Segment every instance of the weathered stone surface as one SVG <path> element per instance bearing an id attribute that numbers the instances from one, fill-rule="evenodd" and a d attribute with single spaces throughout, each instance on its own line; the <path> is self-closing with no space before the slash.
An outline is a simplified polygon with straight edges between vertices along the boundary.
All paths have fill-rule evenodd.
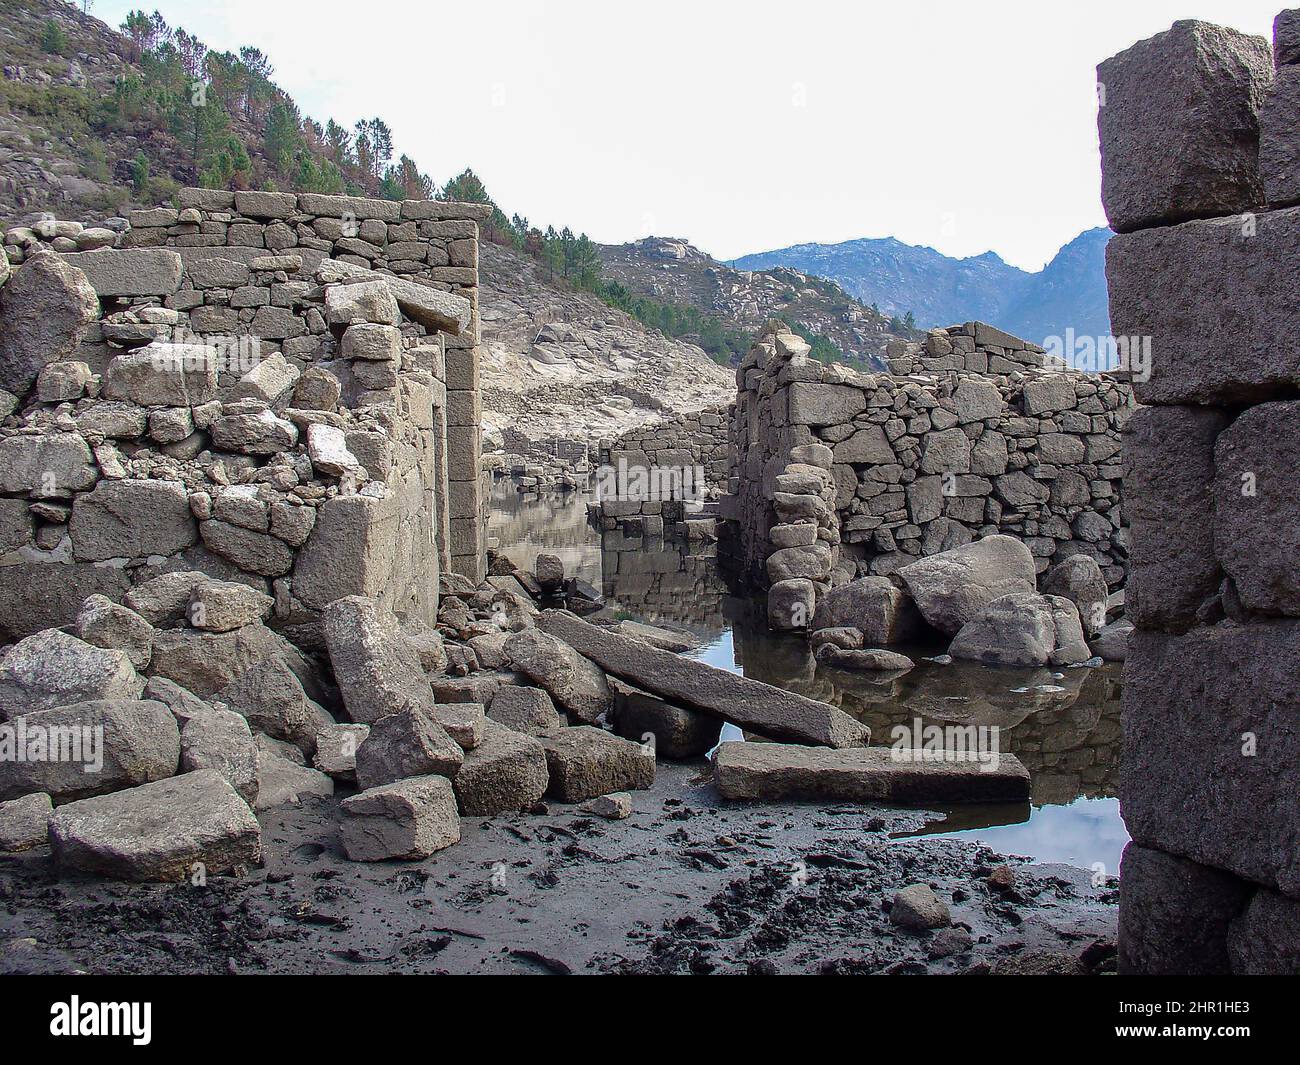
<path id="1" fill-rule="evenodd" d="M 1070 600 L 1077 608 L 1085 634 L 1091 637 L 1097 635 L 1106 623 L 1108 587 L 1097 563 L 1093 558 L 1082 554 L 1069 557 L 1046 573 L 1043 579 L 1041 589 L 1044 594 L 1060 596 Z"/>
<path id="2" fill-rule="evenodd" d="M 1216 592 L 1223 576 L 1214 549 L 1214 443 L 1228 422 L 1220 411 L 1194 407 L 1146 407 L 1135 412 L 1126 429 L 1123 458 L 1130 536 L 1130 576 L 1126 591 L 1127 618 L 1143 627 L 1184 630 L 1191 625 L 1201 604 Z M 1240 495 L 1243 485 L 1233 488 Z"/>
<path id="3" fill-rule="evenodd" d="M 1133 623 L 1124 618 L 1104 626 L 1091 645 L 1094 654 L 1109 662 L 1121 662 L 1126 660 L 1128 639 L 1134 630 Z"/>
<path id="4" fill-rule="evenodd" d="M 580 811 L 610 820 L 622 820 L 627 818 L 631 815 L 633 807 L 632 796 L 624 791 L 608 795 L 600 796 L 583 802 L 579 804 Z"/>
<path id="5" fill-rule="evenodd" d="M 395 566 L 395 547 L 401 518 L 395 495 L 378 499 L 359 495 L 332 498 L 316 510 L 316 520 L 306 546 L 299 552 L 294 572 L 294 593 L 306 606 L 320 610 L 342 595 L 379 596 L 384 590 Z"/>
<path id="6" fill-rule="evenodd" d="M 106 399 L 133 403 L 144 407 L 163 406 L 174 407 L 197 406 L 215 399 L 218 381 L 217 350 L 203 345 L 155 342 L 145 346 L 124 352 L 114 357 L 106 369 L 104 391 Z"/>
<path id="7" fill-rule="evenodd" d="M 77 702 L 14 717 L 15 742 L 25 735 L 29 754 L 38 735 L 46 737 L 46 758 L 0 762 L 0 799 L 14 798 L 33 792 L 46 792 L 60 803 L 133 786 L 174 775 L 180 759 L 179 732 L 174 717 L 165 705 L 147 700 Z M 59 758 L 52 756 L 57 747 Z"/>
<path id="8" fill-rule="evenodd" d="M 61 867 L 120 879 L 150 881 L 180 881 L 192 876 L 198 864 L 210 876 L 261 863 L 261 830 L 250 808 L 228 782 L 211 770 L 201 770 L 112 794 L 74 802 L 57 810 L 49 826 L 54 857 Z"/>
<path id="9" fill-rule="evenodd" d="M 537 739 L 488 720 L 480 744 L 466 754 L 464 762 L 452 782 L 462 815 L 468 816 L 491 815 L 502 812 L 528 809 L 540 801 L 546 791 L 549 777 L 545 750 Z"/>
<path id="10" fill-rule="evenodd" d="M 263 745 L 257 752 L 257 795 L 254 809 L 259 812 L 285 805 L 299 805 L 304 798 L 326 798 L 332 795 L 334 790 L 333 780 L 323 772 L 302 765 Z"/>
<path id="11" fill-rule="evenodd" d="M 251 807 L 258 800 L 258 753 L 247 719 L 232 711 L 209 706 L 185 720 L 180 733 L 180 764 L 183 772 L 211 769 L 229 783 Z"/>
<path id="12" fill-rule="evenodd" d="M 356 752 L 356 775 L 358 786 L 364 790 L 405 778 L 433 774 L 450 777 L 458 773 L 465 755 L 427 710 L 412 705 L 379 719 L 373 723 L 369 734 Z"/>
<path id="13" fill-rule="evenodd" d="M 609 673 L 676 705 L 709 713 L 772 738 L 839 747 L 861 746 L 870 741 L 869 728 L 835 707 L 648 646 L 640 642 L 599 629 L 564 611 L 546 611 L 539 617 L 538 626 L 561 639 Z"/>
<path id="14" fill-rule="evenodd" d="M 640 692 L 624 690 L 617 693 L 613 719 L 614 730 L 623 738 L 651 746 L 656 756 L 671 759 L 687 759 L 703 756 L 718 743 L 722 725 L 721 718 L 698 711 L 672 705 L 659 698 Z"/>
<path id="15" fill-rule="evenodd" d="M 892 748 L 876 747 L 836 750 L 787 744 L 730 741 L 720 744 L 714 762 L 714 780 L 720 794 L 731 800 L 819 800 L 916 804 L 977 801 L 1005 802 L 1025 800 L 1029 794 L 1029 773 L 1013 755 L 999 754 L 994 769 L 991 762 L 928 760 L 923 752 L 900 752 Z"/>
<path id="16" fill-rule="evenodd" d="M 104 248 L 97 250 L 64 254 L 60 256 L 66 263 L 82 271 L 98 297 L 166 296 L 175 292 L 180 284 L 182 273 L 182 260 L 176 252 L 165 248 L 145 248 L 123 249 Z"/>
<path id="17" fill-rule="evenodd" d="M 1231 922 L 1245 907 L 1252 888 L 1234 876 L 1158 850 L 1131 843 L 1125 847 L 1120 873 L 1119 972 L 1128 975 L 1227 975 L 1231 970 L 1228 949 L 1228 935 Z"/>
<path id="18" fill-rule="evenodd" d="M 559 589 L 564 580 L 565 572 L 563 561 L 557 556 L 549 553 L 542 552 L 537 555 L 535 562 L 535 574 L 538 583 L 544 591 L 553 592 Z"/>
<path id="19" fill-rule="evenodd" d="M 1229 932 L 1228 947 L 1233 975 L 1300 975 L 1300 901 L 1261 889 L 1256 892 L 1242 914 L 1232 922 Z"/>
<path id="20" fill-rule="evenodd" d="M 616 791 L 645 789 L 653 785 L 655 770 L 654 750 L 591 726 L 583 725 L 568 728 L 540 737 L 549 772 L 548 794 L 562 802 L 574 803 Z"/>
<path id="21" fill-rule="evenodd" d="M 172 571 L 158 576 L 135 586 L 126 594 L 126 605 L 152 625 L 157 625 L 186 618 L 194 589 L 209 578 L 205 574 L 195 571 Z"/>
<path id="22" fill-rule="evenodd" d="M 1213 536 L 1215 553 L 1224 570 L 1233 580 L 1241 604 L 1248 609 L 1269 614 L 1300 615 L 1300 573 L 1295 565 L 1300 544 L 1300 488 L 1295 473 L 1300 456 L 1300 402 L 1261 403 L 1245 411 L 1219 435 L 1214 445 Z"/>
<path id="23" fill-rule="evenodd" d="M 419 660 L 402 634 L 395 618 L 372 600 L 359 596 L 348 596 L 331 602 L 322 616 L 322 628 L 336 677 L 347 709 L 354 722 L 371 724 L 386 716 L 412 706 L 432 716 L 435 698 Z"/>
<path id="24" fill-rule="evenodd" d="M 48 629 L 27 637 L 8 650 L 0 660 L 0 720 L 69 704 L 101 700 L 134 700 L 139 696 L 144 682 L 136 673 L 126 652 L 101 648 L 54 629 Z"/>
<path id="25" fill-rule="evenodd" d="M 363 724 L 332 724 L 323 728 L 316 734 L 316 748 L 312 764 L 319 770 L 338 780 L 355 782 L 356 751 L 369 734 L 370 726 Z"/>
<path id="26" fill-rule="evenodd" d="M 346 854 L 352 861 L 419 860 L 460 840 L 460 821 L 451 782 L 444 777 L 430 775 L 401 780 L 388 785 L 364 791 L 343 801 L 340 834 Z"/>
<path id="27" fill-rule="evenodd" d="M 219 691 L 215 698 L 246 719 L 252 728 L 275 738 L 292 742 L 307 754 L 312 753 L 317 729 L 330 720 L 325 710 L 308 698 L 297 676 L 282 659 L 269 654 L 258 661 L 239 677 Z"/>
<path id="28" fill-rule="evenodd" d="M 96 647 L 125 652 L 133 667 L 142 671 L 147 667 L 152 653 L 153 630 L 147 621 L 130 609 L 114 603 L 105 596 L 96 594 L 88 597 L 82 605 L 76 619 L 76 634 L 78 638 Z"/>
<path id="29" fill-rule="evenodd" d="M 260 624 L 253 624 L 227 633 L 213 633 L 190 629 L 170 629 L 156 631 L 150 669 L 151 675 L 169 679 L 201 697 L 211 696 L 242 676 L 264 658 L 275 656 L 285 662 L 310 692 L 311 670 L 299 652 L 282 637 Z"/>
<path id="30" fill-rule="evenodd" d="M 1185 20 L 1103 62 L 1097 69 L 1102 101 L 1098 117 L 1103 165 L 1102 200 L 1112 229 L 1120 233 L 1194 218 L 1235 213 L 1263 202 L 1256 165 L 1259 135 L 1258 112 L 1272 75 L 1272 54 L 1267 40 L 1195 20 Z"/>
<path id="31" fill-rule="evenodd" d="M 817 661 L 828 666 L 850 671 L 898 673 L 912 669 L 915 664 L 911 658 L 899 653 L 882 649 L 841 648 L 831 643 L 824 643 L 818 649 L 815 656 Z"/>
<path id="32" fill-rule="evenodd" d="M 896 456 L 883 431 L 879 426 L 872 425 L 863 428 L 833 447 L 834 462 L 845 463 L 881 464 L 896 462 Z"/>
<path id="33" fill-rule="evenodd" d="M 5 567 L 0 585 L 0 635 L 9 640 L 18 640 L 47 628 L 68 624 L 75 617 L 81 603 L 90 594 L 101 593 L 117 601 L 122 598 L 129 584 L 128 578 L 121 569 L 81 563 L 71 563 L 53 566 L 42 562 L 21 562 Z"/>
<path id="34" fill-rule="evenodd" d="M 402 321 L 398 306 L 386 281 L 377 279 L 346 284 L 331 285 L 325 290 L 327 318 L 331 325 L 347 327 L 355 323 L 371 323 L 393 326 Z"/>
<path id="35" fill-rule="evenodd" d="M 1300 899 L 1300 809 L 1294 799 L 1300 791 L 1300 735 L 1295 726 L 1300 707 L 1300 678 L 1293 667 L 1300 652 L 1300 622 L 1285 620 L 1240 625 L 1224 623 L 1173 636 L 1136 630 L 1130 637 L 1123 696 L 1124 758 L 1121 767 L 1120 796 L 1128 829 L 1134 841 L 1217 867 Z"/>
<path id="36" fill-rule="evenodd" d="M 186 613 L 188 622 L 197 629 L 214 632 L 228 632 L 268 618 L 275 601 L 271 597 L 239 582 L 204 579 L 194 586 Z"/>
<path id="37" fill-rule="evenodd" d="M 513 667 L 526 675 L 549 693 L 558 706 L 579 720 L 589 724 L 599 722 L 614 704 L 604 672 L 559 637 L 532 628 L 515 634 L 506 643 L 505 652 Z"/>
<path id="38" fill-rule="evenodd" d="M 185 485 L 179 481 L 155 480 L 103 480 L 90 492 L 78 496 L 73 505 L 70 527 L 75 557 L 83 561 L 101 561 L 113 558 L 131 558 L 174 554 L 192 545 L 198 539 L 198 529 L 190 510 Z"/>
<path id="39" fill-rule="evenodd" d="M 1056 666 L 1065 666 L 1081 664 L 1091 659 L 1092 653 L 1086 641 L 1077 607 L 1069 600 L 1060 596 L 1043 596 L 1051 611 L 1054 625 L 1054 647 L 1049 658 L 1049 664 Z"/>
<path id="40" fill-rule="evenodd" d="M 315 469 L 327 474 L 337 476 L 361 469 L 361 463 L 348 448 L 345 435 L 342 429 L 324 424 L 313 424 L 308 427 L 307 442 L 309 456 Z"/>
<path id="41" fill-rule="evenodd" d="M 795 381 L 789 388 L 789 417 L 791 422 L 813 426 L 829 425 L 847 421 L 865 409 L 866 401 L 863 390 L 849 386 Z"/>
<path id="42" fill-rule="evenodd" d="M 959 422 L 965 424 L 992 418 L 999 418 L 1003 412 L 1004 404 L 1002 396 L 996 385 L 990 381 L 982 381 L 972 376 L 961 379 L 953 393 Z"/>
<path id="43" fill-rule="evenodd" d="M 1033 558 L 1024 542 L 1005 535 L 993 535 L 981 540 L 930 556 L 904 566 L 898 572 L 922 615 L 931 626 L 945 633 L 954 634 L 977 616 L 990 603 L 1006 594 L 1036 590 L 1036 573 Z"/>
<path id="44" fill-rule="evenodd" d="M 816 608 L 816 587 L 810 579 L 797 578 L 776 581 L 769 589 L 767 599 L 768 626 L 777 631 L 794 631 L 806 629 Z"/>
<path id="45" fill-rule="evenodd" d="M 470 702 L 441 703 L 434 707 L 434 717 L 457 745 L 467 752 L 474 749 L 482 742 L 486 720 L 485 709 L 482 704 Z"/>
<path id="46" fill-rule="evenodd" d="M 925 623 L 909 594 L 885 577 L 867 576 L 833 589 L 819 598 L 812 626 L 814 630 L 841 627 L 852 627 L 860 630 L 866 643 L 876 646 L 903 643 L 919 638 L 925 629 Z"/>
<path id="47" fill-rule="evenodd" d="M 487 714 L 489 719 L 516 731 L 530 735 L 540 735 L 564 726 L 565 721 L 557 711 L 549 694 L 540 688 L 504 685 L 493 696 Z"/>
<path id="48" fill-rule="evenodd" d="M 53 808 L 50 796 L 44 793 L 34 793 L 0 803 L 0 853 L 9 853 L 27 850 L 48 843 L 49 822 L 53 814 Z"/>
<path id="49" fill-rule="evenodd" d="M 441 330 L 456 337 L 467 330 L 472 316 L 471 304 L 465 297 L 442 291 L 415 281 L 378 274 L 365 268 L 337 260 L 331 260 L 321 271 L 322 280 L 334 277 L 380 279 L 386 284 L 404 314 L 428 328 Z"/>
<path id="50" fill-rule="evenodd" d="M 891 922 L 910 931 L 922 932 L 948 926 L 952 921 L 948 905 L 937 897 L 932 889 L 926 884 L 912 884 L 896 892 L 893 898 L 890 913 Z"/>
<path id="51" fill-rule="evenodd" d="M 290 422 L 275 415 L 272 411 L 264 410 L 259 413 L 235 414 L 222 416 L 215 420 L 211 427 L 212 443 L 219 449 L 250 455 L 271 455 L 292 449 L 297 442 L 298 434 L 297 428 Z"/>
<path id="52" fill-rule="evenodd" d="M 1134 380 L 1136 397 L 1145 404 L 1226 404 L 1267 400 L 1291 390 L 1300 382 L 1300 351 L 1291 341 L 1298 327 L 1287 296 L 1300 284 L 1300 261 L 1294 253 L 1296 227 L 1300 225 L 1300 208 L 1205 220 L 1120 235 L 1107 243 L 1106 254 L 1112 328 L 1117 336 L 1150 338 L 1150 373 Z M 1217 351 L 1217 358 L 1205 358 L 1205 351 Z"/>
<path id="53" fill-rule="evenodd" d="M 82 437 L 73 433 L 39 436 L 13 436 L 0 442 L 0 490 L 13 493 L 29 493 L 36 497 L 65 497 L 94 485 L 98 476 L 89 447 Z"/>
<path id="54" fill-rule="evenodd" d="M 1293 205 L 1300 201 L 1300 140 L 1296 135 L 1297 117 L 1300 113 L 1300 70 L 1292 66 L 1279 67 L 1260 111 L 1259 169 L 1265 196 L 1269 204 L 1274 206 Z"/>
<path id="55" fill-rule="evenodd" d="M 998 666 L 1038 666 L 1047 664 L 1056 644 L 1056 630 L 1052 608 L 1046 599 L 1035 592 L 1018 592 L 1000 597 L 985 605 L 980 612 L 959 630 L 948 650 L 952 657 Z"/>
<path id="56" fill-rule="evenodd" d="M 95 291 L 83 273 L 54 254 L 37 254 L 18 268 L 0 290 L 0 387 L 21 398 L 31 390 L 42 367 L 48 363 L 70 358 L 75 352 L 88 326 L 98 318 L 99 304 Z"/>
<path id="57" fill-rule="evenodd" d="M 232 398 L 239 399 L 249 398 L 256 399 L 274 406 L 291 392 L 301 373 L 278 352 L 262 359 L 238 381 L 232 390 Z"/>

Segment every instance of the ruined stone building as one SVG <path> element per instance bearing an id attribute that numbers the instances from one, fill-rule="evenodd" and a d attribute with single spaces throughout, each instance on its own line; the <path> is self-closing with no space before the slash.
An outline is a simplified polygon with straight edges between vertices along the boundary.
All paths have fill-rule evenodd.
<path id="1" fill-rule="evenodd" d="M 274 595 L 277 627 L 306 635 L 325 604 L 349 593 L 374 597 L 400 617 L 432 625 L 437 616 L 439 573 L 451 570 L 479 580 L 484 564 L 478 365 L 477 246 L 482 205 L 426 201 L 395 202 L 338 196 L 184 189 L 178 207 L 136 211 L 122 233 L 51 221 L 28 232 L 9 230 L 4 270 L 17 263 L 0 293 L 0 636 L 9 641 L 71 621 L 85 596 L 99 592 L 119 602 L 132 586 L 168 570 L 194 570 L 243 582 Z"/>
<path id="2" fill-rule="evenodd" d="M 1137 629 L 1129 643 L 1123 713 L 1122 812 L 1132 838 L 1121 871 L 1120 970 L 1143 973 L 1295 973 L 1300 965 L 1300 586 L 1297 579 L 1300 550 L 1300 359 L 1295 321 L 1300 227 L 1300 10 L 1278 15 L 1274 42 L 1188 20 L 1109 59 L 1098 68 L 1104 205 L 1116 236 L 1108 246 L 1107 269 L 1113 330 L 1152 338 L 1152 373 L 1136 385 L 1140 408 L 1130 422 L 1124 446 L 1126 500 L 1132 539 L 1127 610 Z"/>

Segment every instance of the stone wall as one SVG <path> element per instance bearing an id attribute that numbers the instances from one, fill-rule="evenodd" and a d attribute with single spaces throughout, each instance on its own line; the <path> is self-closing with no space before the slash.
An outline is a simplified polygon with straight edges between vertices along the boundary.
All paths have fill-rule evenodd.
<path id="1" fill-rule="evenodd" d="M 600 448 L 596 489 L 606 528 L 643 529 L 647 536 L 687 534 L 687 520 L 705 514 L 707 503 L 724 493 L 734 461 L 731 452 L 729 426 L 731 404 L 663 417 L 636 427 Z M 666 493 L 654 491 L 651 499 L 636 491 L 639 476 L 644 476 L 644 484 L 668 484 L 667 476 L 675 470 L 683 490 Z M 620 487 L 625 481 L 630 490 L 609 492 L 601 488 L 602 479 L 616 476 Z"/>
<path id="2" fill-rule="evenodd" d="M 1300 10 L 1278 16 L 1274 43 L 1199 22 L 1182 22 L 1100 65 L 1104 205 L 1116 235 L 1106 253 L 1111 315 L 1117 333 L 1151 337 L 1151 378 L 1137 386 L 1142 404 L 1125 436 L 1126 497 L 1133 538 L 1127 613 L 1138 628 L 1129 642 L 1124 698 L 1121 802 L 1132 839 L 1121 872 L 1121 970 L 1145 973 L 1300 973 L 1300 685 L 1300 585 L 1296 579 L 1300 531 L 1300 401 L 1300 355 L 1295 344 L 1300 190 L 1295 163 L 1300 153 Z"/>
<path id="3" fill-rule="evenodd" d="M 889 353 L 889 374 L 867 374 L 809 359 L 808 345 L 779 323 L 770 323 L 737 372 L 739 392 L 730 431 L 737 466 L 725 515 L 736 520 L 741 571 L 758 586 L 798 577 L 829 587 L 866 574 L 888 575 L 915 558 L 944 551 L 998 532 L 1024 540 L 1039 572 L 1080 553 L 1095 559 L 1112 589 L 1123 585 L 1127 562 L 1127 532 L 1121 506 L 1120 431 L 1134 407 L 1131 386 L 1119 375 L 1091 375 L 1068 369 L 1023 340 L 976 322 L 932 331 L 923 343 L 898 342 Z"/>
<path id="4" fill-rule="evenodd" d="M 475 230 L 475 205 L 394 203 L 343 198 L 183 190 L 181 208 L 136 212 L 115 246 L 80 252 L 70 222 L 6 234 L 6 263 L 18 262 L 0 293 L 0 416 L 0 635 L 9 639 L 70 621 L 82 599 L 96 591 L 120 601 L 132 585 L 169 570 L 200 570 L 273 593 L 276 625 L 310 642 L 323 605 L 348 593 L 372 596 L 412 624 L 436 622 L 440 570 L 481 571 L 483 493 L 479 475 L 474 294 L 470 267 L 417 282 L 359 264 L 410 273 L 393 237 L 429 233 L 426 264 L 458 244 Z M 365 260 L 354 237 L 328 242 L 316 235 L 336 213 L 342 225 L 354 220 L 388 256 Z"/>

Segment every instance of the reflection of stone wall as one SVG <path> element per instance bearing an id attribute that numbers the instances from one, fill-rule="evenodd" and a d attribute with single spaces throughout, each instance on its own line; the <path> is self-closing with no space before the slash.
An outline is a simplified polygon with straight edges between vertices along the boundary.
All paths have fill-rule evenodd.
<path id="1" fill-rule="evenodd" d="M 1131 836 L 1121 875 L 1121 969 L 1136 972 L 1300 972 L 1300 690 L 1295 677 L 1300 645 L 1300 586 L 1296 581 L 1300 520 L 1297 468 L 1300 463 L 1300 367 L 1295 338 L 1296 268 L 1300 255 L 1300 190 L 1293 162 L 1300 150 L 1300 39 L 1300 12 L 1286 12 L 1276 22 L 1277 78 L 1267 40 L 1187 21 L 1104 62 L 1098 70 L 1106 101 L 1100 112 L 1105 208 L 1117 234 L 1106 251 L 1111 315 L 1116 332 L 1152 338 L 1153 366 L 1125 440 L 1126 499 L 1132 524 L 1132 571 L 1126 611 L 1138 628 L 1128 643 L 1121 798 Z"/>
<path id="2" fill-rule="evenodd" d="M 602 539 L 603 591 L 607 599 L 624 602 L 639 615 L 651 621 L 670 622 L 696 629 L 718 632 L 724 627 L 723 602 L 728 592 L 718 572 L 716 551 L 712 549 L 695 551 L 671 543 L 627 537 L 615 530 L 604 532 Z"/>
<path id="3" fill-rule="evenodd" d="M 1111 375 L 1088 375 L 1052 364 L 1039 348 L 978 321 L 931 332 L 923 345 L 901 345 L 890 357 L 891 374 L 866 374 L 813 361 L 799 337 L 773 329 L 762 335 L 742 365 L 732 433 L 738 475 L 733 515 L 739 522 L 743 568 L 761 585 L 768 581 L 763 565 L 776 547 L 768 534 L 774 524 L 807 522 L 821 526 L 818 538 L 831 544 L 828 573 L 840 568 L 846 576 L 890 573 L 914 558 L 943 551 L 996 532 L 1016 536 L 1028 545 L 1040 572 L 1075 554 L 1096 558 L 1112 588 L 1124 580 L 1128 538 L 1120 508 L 1119 433 L 1133 406 L 1130 386 Z M 791 451 L 804 445 L 826 445 L 833 486 L 827 498 L 798 496 L 797 482 L 812 484 L 805 453 L 790 471 Z"/>

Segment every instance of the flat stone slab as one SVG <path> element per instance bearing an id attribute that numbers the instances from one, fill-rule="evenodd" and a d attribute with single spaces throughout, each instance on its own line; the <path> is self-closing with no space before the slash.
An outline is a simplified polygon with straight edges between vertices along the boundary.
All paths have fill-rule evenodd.
<path id="1" fill-rule="evenodd" d="M 172 294 L 179 288 L 182 276 L 182 260 L 177 251 L 166 248 L 146 248 L 124 249 L 106 248 L 93 251 L 61 254 L 61 258 L 84 273 L 99 297 L 146 296 L 164 296 Z"/>
<path id="2" fill-rule="evenodd" d="M 332 258 L 319 272 L 320 280 L 325 283 L 346 279 L 376 279 L 385 281 L 404 314 L 423 325 L 457 336 L 469 328 L 472 310 L 469 300 L 464 297 L 391 275 L 387 275 Z"/>
<path id="3" fill-rule="evenodd" d="M 721 796 L 738 800 L 823 800 L 914 804 L 968 802 L 1008 802 L 1028 800 L 1031 780 L 1026 767 L 1013 755 L 1002 753 L 986 762 L 926 760 L 925 752 L 908 752 L 904 758 L 892 746 L 842 750 L 758 742 L 731 741 L 720 744 L 714 762 L 714 781 Z"/>
<path id="4" fill-rule="evenodd" d="M 57 809 L 49 825 L 54 858 L 61 867 L 124 880 L 173 882 L 191 878 L 200 863 L 208 876 L 261 862 L 261 830 L 250 808 L 229 783 L 212 770 L 200 770 L 123 791 L 70 803 Z"/>
<path id="5" fill-rule="evenodd" d="M 645 643 L 601 629 L 566 611 L 545 611 L 538 618 L 538 627 L 562 640 L 608 672 L 675 705 L 711 713 L 741 727 L 777 739 L 838 748 L 863 747 L 870 741 L 870 728 L 835 707 L 653 647 Z"/>

